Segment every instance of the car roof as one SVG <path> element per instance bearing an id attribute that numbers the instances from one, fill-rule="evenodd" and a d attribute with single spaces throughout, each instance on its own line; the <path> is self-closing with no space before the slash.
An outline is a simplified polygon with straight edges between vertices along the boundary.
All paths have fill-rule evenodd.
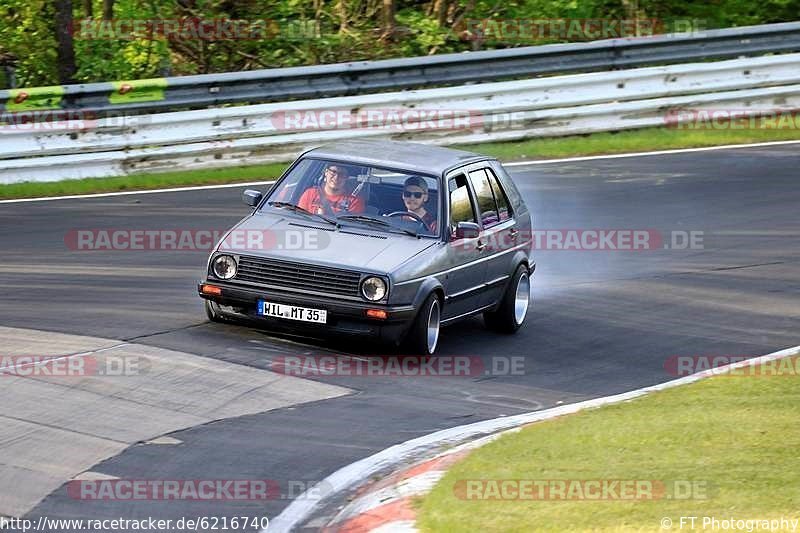
<path id="1" fill-rule="evenodd" d="M 466 164 L 492 158 L 471 152 L 418 143 L 378 140 L 352 140 L 332 143 L 315 148 L 305 153 L 303 156 L 335 160 L 368 166 L 386 167 L 423 174 L 443 175 L 449 169 Z"/>

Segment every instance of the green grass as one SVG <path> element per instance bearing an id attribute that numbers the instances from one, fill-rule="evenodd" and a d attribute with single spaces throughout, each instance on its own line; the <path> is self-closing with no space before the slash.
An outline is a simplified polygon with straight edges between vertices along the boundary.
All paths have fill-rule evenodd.
<path id="1" fill-rule="evenodd" d="M 278 178 L 286 168 L 289 163 L 271 163 L 269 164 L 237 167 L 145 174 L 103 178 L 90 178 L 52 182 L 24 182 L 4 185 L 0 185 L 0 199 L 39 197 L 46 196 L 75 195 L 108 192 L 155 189 L 196 185 L 205 185 L 268 180 Z"/>
<path id="2" fill-rule="evenodd" d="M 470 145 L 463 148 L 497 157 L 504 161 L 527 159 L 541 159 L 644 151 L 785 140 L 800 140 L 800 130 L 682 130 L 662 128 L 652 128 L 639 130 L 550 138 L 539 138 L 516 142 L 507 142 Z M 24 182 L 0 186 L 0 199 L 83 194 L 201 185 L 267 180 L 278 177 L 286 167 L 288 163 L 272 163 L 263 165 L 202 170 L 196 170 L 106 178 L 94 178 L 53 182 Z"/>
<path id="3" fill-rule="evenodd" d="M 516 142 L 491 143 L 471 145 L 464 148 L 496 157 L 504 161 L 526 159 L 559 158 L 574 156 L 610 154 L 714 146 L 733 144 L 744 144 L 773 141 L 800 140 L 800 131 L 788 129 L 712 130 L 696 130 L 661 128 L 650 128 L 646 129 L 598 133 L 574 136 L 533 139 Z"/>
<path id="4" fill-rule="evenodd" d="M 587 411 L 528 426 L 520 432 L 507 435 L 475 451 L 451 468 L 430 494 L 417 500 L 418 525 L 424 532 L 589 531 L 659 531 L 662 518 L 669 517 L 673 522 L 672 530 L 678 531 L 679 517 L 688 516 L 747 519 L 800 518 L 800 375 L 773 377 L 717 377 L 686 386 L 664 391 L 630 402 Z M 453 488 L 464 486 L 465 480 L 490 480 L 521 479 L 538 480 L 664 480 L 670 488 L 674 481 L 693 481 L 700 490 L 690 499 L 665 498 L 633 501 L 509 500 L 466 499 Z M 800 369 L 800 359 L 793 360 L 793 368 Z"/>

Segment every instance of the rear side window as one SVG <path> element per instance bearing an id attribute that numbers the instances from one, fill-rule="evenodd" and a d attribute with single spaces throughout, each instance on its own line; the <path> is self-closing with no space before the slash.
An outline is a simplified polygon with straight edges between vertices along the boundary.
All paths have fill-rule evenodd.
<path id="1" fill-rule="evenodd" d="M 470 197 L 466 178 L 463 174 L 449 179 L 448 184 L 450 199 L 450 219 L 451 227 L 454 228 L 458 222 L 476 222 L 472 201 Z"/>
<path id="2" fill-rule="evenodd" d="M 501 186 L 498 179 L 490 168 L 486 170 L 489 181 L 497 206 L 498 217 L 500 222 L 507 220 L 513 216 L 511 210 L 508 198 Z"/>
<path id="3" fill-rule="evenodd" d="M 479 215 L 482 223 L 484 227 L 490 227 L 500 222 L 497 205 L 487 173 L 485 169 L 480 169 L 469 173 L 469 178 L 477 199 Z"/>
<path id="4" fill-rule="evenodd" d="M 497 160 L 490 162 L 491 169 L 497 177 L 509 201 L 511 208 L 516 211 L 521 209 L 525 211 L 521 195 L 517 187 L 514 182 L 510 177 L 507 171 Z"/>

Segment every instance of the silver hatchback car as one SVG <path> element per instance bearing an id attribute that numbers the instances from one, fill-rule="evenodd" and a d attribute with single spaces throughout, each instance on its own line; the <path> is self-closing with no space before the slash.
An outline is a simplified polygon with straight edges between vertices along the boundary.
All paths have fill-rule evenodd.
<path id="1" fill-rule="evenodd" d="M 536 265 L 531 257 L 531 216 L 519 192 L 501 164 L 493 158 L 463 151 L 413 143 L 359 140 L 331 144 L 304 152 L 266 193 L 246 189 L 242 199 L 254 209 L 224 236 L 209 257 L 205 279 L 197 286 L 210 320 L 223 322 L 241 319 L 259 320 L 265 327 L 318 337 L 333 333 L 368 337 L 397 345 L 403 341 L 414 354 L 433 354 L 437 347 L 441 326 L 482 312 L 489 329 L 514 334 L 524 322 L 530 302 L 530 280 Z"/>

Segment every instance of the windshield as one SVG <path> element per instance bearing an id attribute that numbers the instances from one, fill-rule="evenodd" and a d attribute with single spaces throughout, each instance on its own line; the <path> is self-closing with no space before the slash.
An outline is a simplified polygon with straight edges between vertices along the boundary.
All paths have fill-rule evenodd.
<path id="1" fill-rule="evenodd" d="M 270 194 L 262 210 L 288 210 L 303 216 L 313 216 L 343 225 L 362 225 L 381 232 L 402 232 L 414 235 L 437 236 L 439 228 L 439 182 L 434 177 L 364 166 L 309 158 L 300 161 Z"/>

